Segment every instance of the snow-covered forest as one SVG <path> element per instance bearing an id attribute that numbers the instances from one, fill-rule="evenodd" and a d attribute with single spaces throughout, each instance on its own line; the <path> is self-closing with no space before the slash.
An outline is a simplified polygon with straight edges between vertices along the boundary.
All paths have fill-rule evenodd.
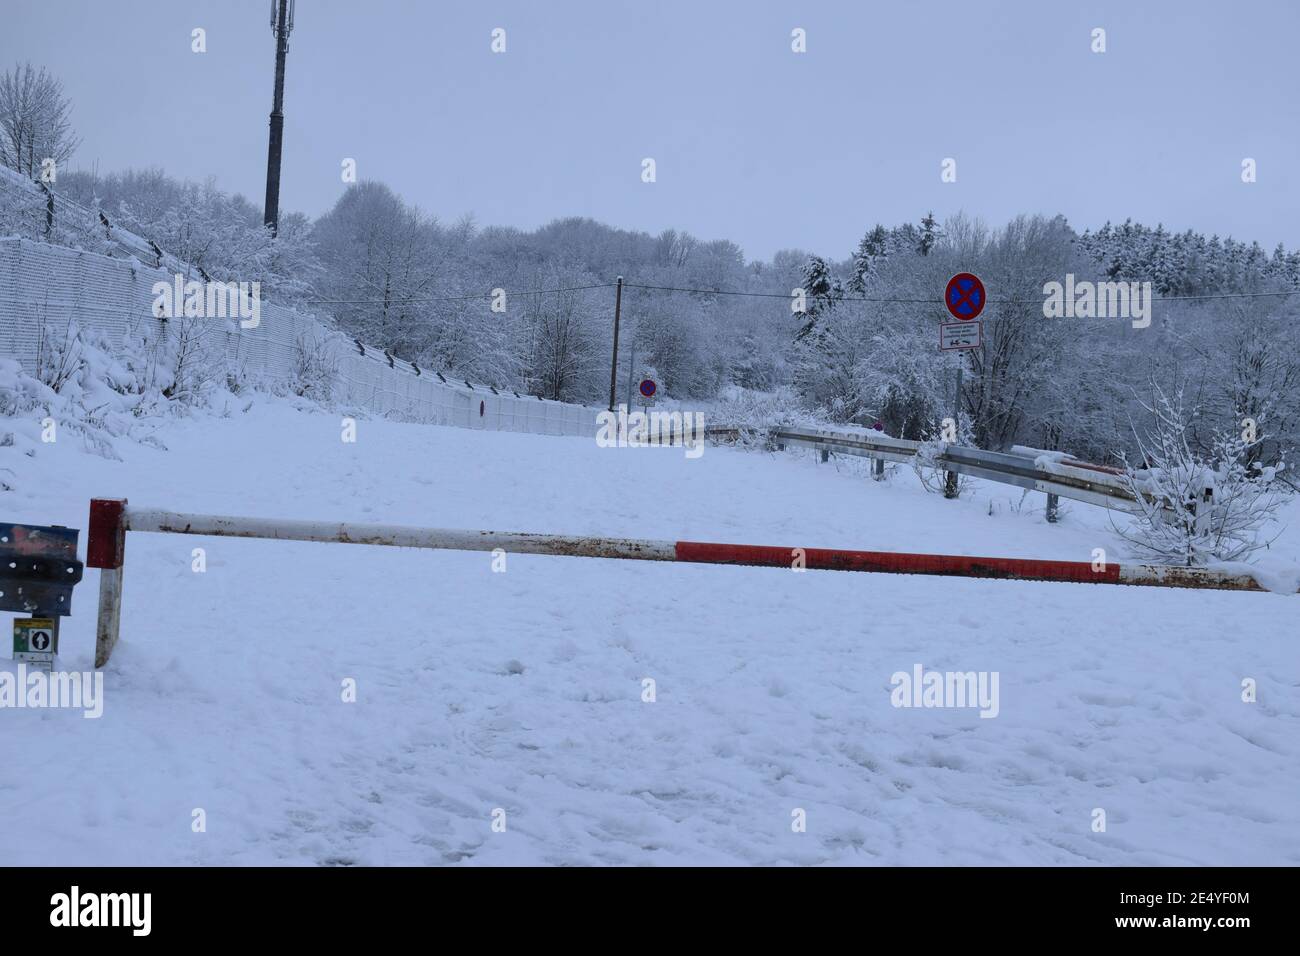
<path id="1" fill-rule="evenodd" d="M 941 222 L 925 211 L 914 224 L 870 225 L 855 250 L 783 250 L 767 261 L 747 259 L 740 244 L 669 229 L 655 235 L 579 218 L 559 219 L 532 231 L 441 216 L 418 208 L 385 183 L 365 180 L 345 187 L 333 208 L 317 219 L 286 213 L 272 239 L 254 202 L 206 183 L 182 182 L 154 168 L 101 175 L 61 172 L 56 193 L 125 227 L 219 280 L 260 281 L 265 295 L 330 321 L 343 332 L 426 367 L 563 401 L 597 403 L 607 394 L 615 276 L 624 275 L 622 352 L 635 348 L 640 366 L 654 369 L 666 396 L 699 402 L 754 391 L 775 415 L 805 414 L 836 423 L 881 424 L 890 435 L 925 438 L 952 409 L 954 369 L 964 362 L 961 414 L 972 441 L 991 450 L 1021 443 L 1106 461 L 1134 451 L 1146 413 L 1139 396 L 1154 382 L 1193 409 L 1192 442 L 1208 449 L 1213 435 L 1249 416 L 1266 436 L 1258 455 L 1277 460 L 1300 439 L 1300 358 L 1288 344 L 1298 299 L 1273 293 L 1300 288 L 1300 251 L 1134 223 L 1072 224 L 1048 211 L 992 226 L 957 214 Z M 1043 285 L 1069 274 L 1081 279 L 1150 282 L 1158 299 L 1147 329 L 1113 318 L 1044 318 Z M 962 356 L 935 348 L 944 282 L 958 270 L 978 273 L 991 291 L 982 347 Z M 0 231 L 104 252 L 102 234 L 86 217 L 60 214 L 50 230 L 44 202 L 0 188 Z M 39 176 L 14 133 L 0 159 L 27 177 Z M 61 142 L 71 137 L 63 111 L 52 118 Z M 806 311 L 791 308 L 798 289 L 806 291 Z"/>

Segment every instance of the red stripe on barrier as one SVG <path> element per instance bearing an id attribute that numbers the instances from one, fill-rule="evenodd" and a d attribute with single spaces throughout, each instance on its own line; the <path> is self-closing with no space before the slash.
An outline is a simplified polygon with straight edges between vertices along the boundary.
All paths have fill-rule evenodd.
<path id="1" fill-rule="evenodd" d="M 1101 570 L 1094 570 L 1091 563 L 1083 562 L 931 554 L 918 554 L 809 548 L 803 550 L 803 566 L 812 569 L 908 574 L 916 574 L 1089 583 L 1119 583 L 1120 565 L 1109 563 Z M 796 565 L 797 549 L 792 548 L 679 541 L 675 544 L 677 560 L 686 562 L 747 565 L 791 568 Z"/>
<path id="2" fill-rule="evenodd" d="M 86 566 L 104 569 L 122 568 L 124 555 L 126 499 L 91 499 L 88 527 Z"/>

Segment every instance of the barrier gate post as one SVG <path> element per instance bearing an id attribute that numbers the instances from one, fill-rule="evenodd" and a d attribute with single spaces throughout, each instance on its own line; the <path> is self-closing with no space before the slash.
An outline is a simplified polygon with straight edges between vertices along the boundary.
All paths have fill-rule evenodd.
<path id="1" fill-rule="evenodd" d="M 120 630 L 123 566 L 124 561 L 126 498 L 118 499 L 92 499 L 90 506 L 86 566 L 100 569 L 99 605 L 96 634 L 95 667 L 100 668 L 106 664 L 117 642 Z"/>

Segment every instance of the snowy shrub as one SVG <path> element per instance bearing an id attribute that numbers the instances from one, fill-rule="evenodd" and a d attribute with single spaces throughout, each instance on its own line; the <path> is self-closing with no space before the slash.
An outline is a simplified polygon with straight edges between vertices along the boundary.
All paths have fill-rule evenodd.
<path id="1" fill-rule="evenodd" d="M 219 383 L 224 383 L 224 343 L 218 336 L 218 331 L 224 331 L 224 324 L 208 318 L 194 317 L 175 317 L 167 322 L 168 334 L 165 341 L 168 359 L 166 365 L 171 381 L 161 390 L 164 396 L 186 405 L 204 405 L 212 388 Z"/>
<path id="2" fill-rule="evenodd" d="M 1140 510 L 1132 524 L 1115 530 L 1143 556 L 1190 566 L 1216 561 L 1245 560 L 1272 541 L 1261 534 L 1283 502 L 1278 478 L 1285 466 L 1282 462 L 1265 467 L 1250 455 L 1263 438 L 1222 430 L 1215 433 L 1206 452 L 1197 451 L 1188 440 L 1190 429 L 1180 390 L 1171 397 L 1153 383 L 1153 402 L 1143 405 L 1154 421 L 1145 434 L 1135 434 L 1143 463 L 1141 468 L 1126 468 L 1123 480 L 1127 490 L 1136 498 Z"/>
<path id="3" fill-rule="evenodd" d="M 963 418 L 955 434 L 957 441 L 951 443 L 944 440 L 941 428 L 932 428 L 924 434 L 920 445 L 911 462 L 915 474 L 926 491 L 936 493 L 947 493 L 948 483 L 948 473 L 938 459 L 950 445 L 970 447 L 974 445 L 973 431 L 969 421 Z M 970 479 L 966 476 L 957 474 L 956 478 L 955 496 L 959 497 L 970 486 Z"/>
<path id="4" fill-rule="evenodd" d="M 20 380 L 22 373 L 19 363 L 11 359 L 0 359 L 0 493 L 16 490 L 15 471 L 6 464 L 15 446 L 15 434 L 3 420 L 15 416 L 21 409 L 24 402 Z"/>
<path id="5" fill-rule="evenodd" d="M 46 321 L 44 311 L 37 313 L 37 332 L 38 336 L 36 360 L 37 378 L 56 393 L 60 392 L 71 378 L 80 372 L 82 365 L 80 331 L 76 323 L 70 319 L 60 325 Z"/>
<path id="6" fill-rule="evenodd" d="M 166 324 L 145 315 L 130 323 L 121 348 L 114 348 L 106 335 L 94 344 L 106 359 L 99 373 L 108 387 L 120 395 L 134 399 L 124 403 L 136 417 L 142 417 L 161 411 L 169 403 L 162 390 L 170 381 L 165 368 L 168 357 L 166 346 Z"/>
<path id="7" fill-rule="evenodd" d="M 739 441 L 743 444 L 753 443 L 766 444 L 767 434 L 773 427 L 792 424 L 822 425 L 802 410 L 800 400 L 791 388 L 781 388 L 771 392 L 755 391 L 732 385 L 725 388 L 708 413 L 709 424 L 721 427 L 736 427 L 739 431 Z"/>
<path id="8" fill-rule="evenodd" d="M 40 376 L 24 370 L 16 360 L 0 359 L 0 438 L 4 454 L 38 455 L 43 445 L 44 419 L 54 419 L 61 442 L 68 435 L 79 437 L 86 451 L 113 460 L 122 460 L 115 443 L 118 438 L 163 447 L 154 434 L 158 415 L 180 409 L 180 403 L 166 399 L 159 388 L 140 373 L 149 367 L 136 353 L 114 346 L 105 333 L 91 330 L 53 338 L 57 348 L 47 352 Z M 0 466 L 0 483 L 8 490 L 14 489 L 14 470 Z M 57 357 L 60 349 L 67 352 L 76 341 L 75 360 L 61 364 Z M 67 374 L 50 375 L 50 369 L 69 368 Z"/>
<path id="9" fill-rule="evenodd" d="M 329 403 L 333 397 L 334 388 L 339 372 L 339 361 L 337 351 L 327 336 L 308 331 L 298 336 L 295 345 L 294 368 L 290 388 L 294 395 L 310 398 L 323 403 Z"/>

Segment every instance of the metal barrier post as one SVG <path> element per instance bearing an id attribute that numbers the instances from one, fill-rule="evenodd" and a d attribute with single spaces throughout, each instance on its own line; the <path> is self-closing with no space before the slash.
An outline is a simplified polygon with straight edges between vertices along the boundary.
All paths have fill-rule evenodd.
<path id="1" fill-rule="evenodd" d="M 95 668 L 99 668 L 107 663 L 117 642 L 120 631 L 123 568 L 126 524 L 125 519 L 127 499 L 92 499 L 90 504 L 89 527 L 87 543 L 87 566 L 100 568 L 99 606 L 96 634 Z"/>

